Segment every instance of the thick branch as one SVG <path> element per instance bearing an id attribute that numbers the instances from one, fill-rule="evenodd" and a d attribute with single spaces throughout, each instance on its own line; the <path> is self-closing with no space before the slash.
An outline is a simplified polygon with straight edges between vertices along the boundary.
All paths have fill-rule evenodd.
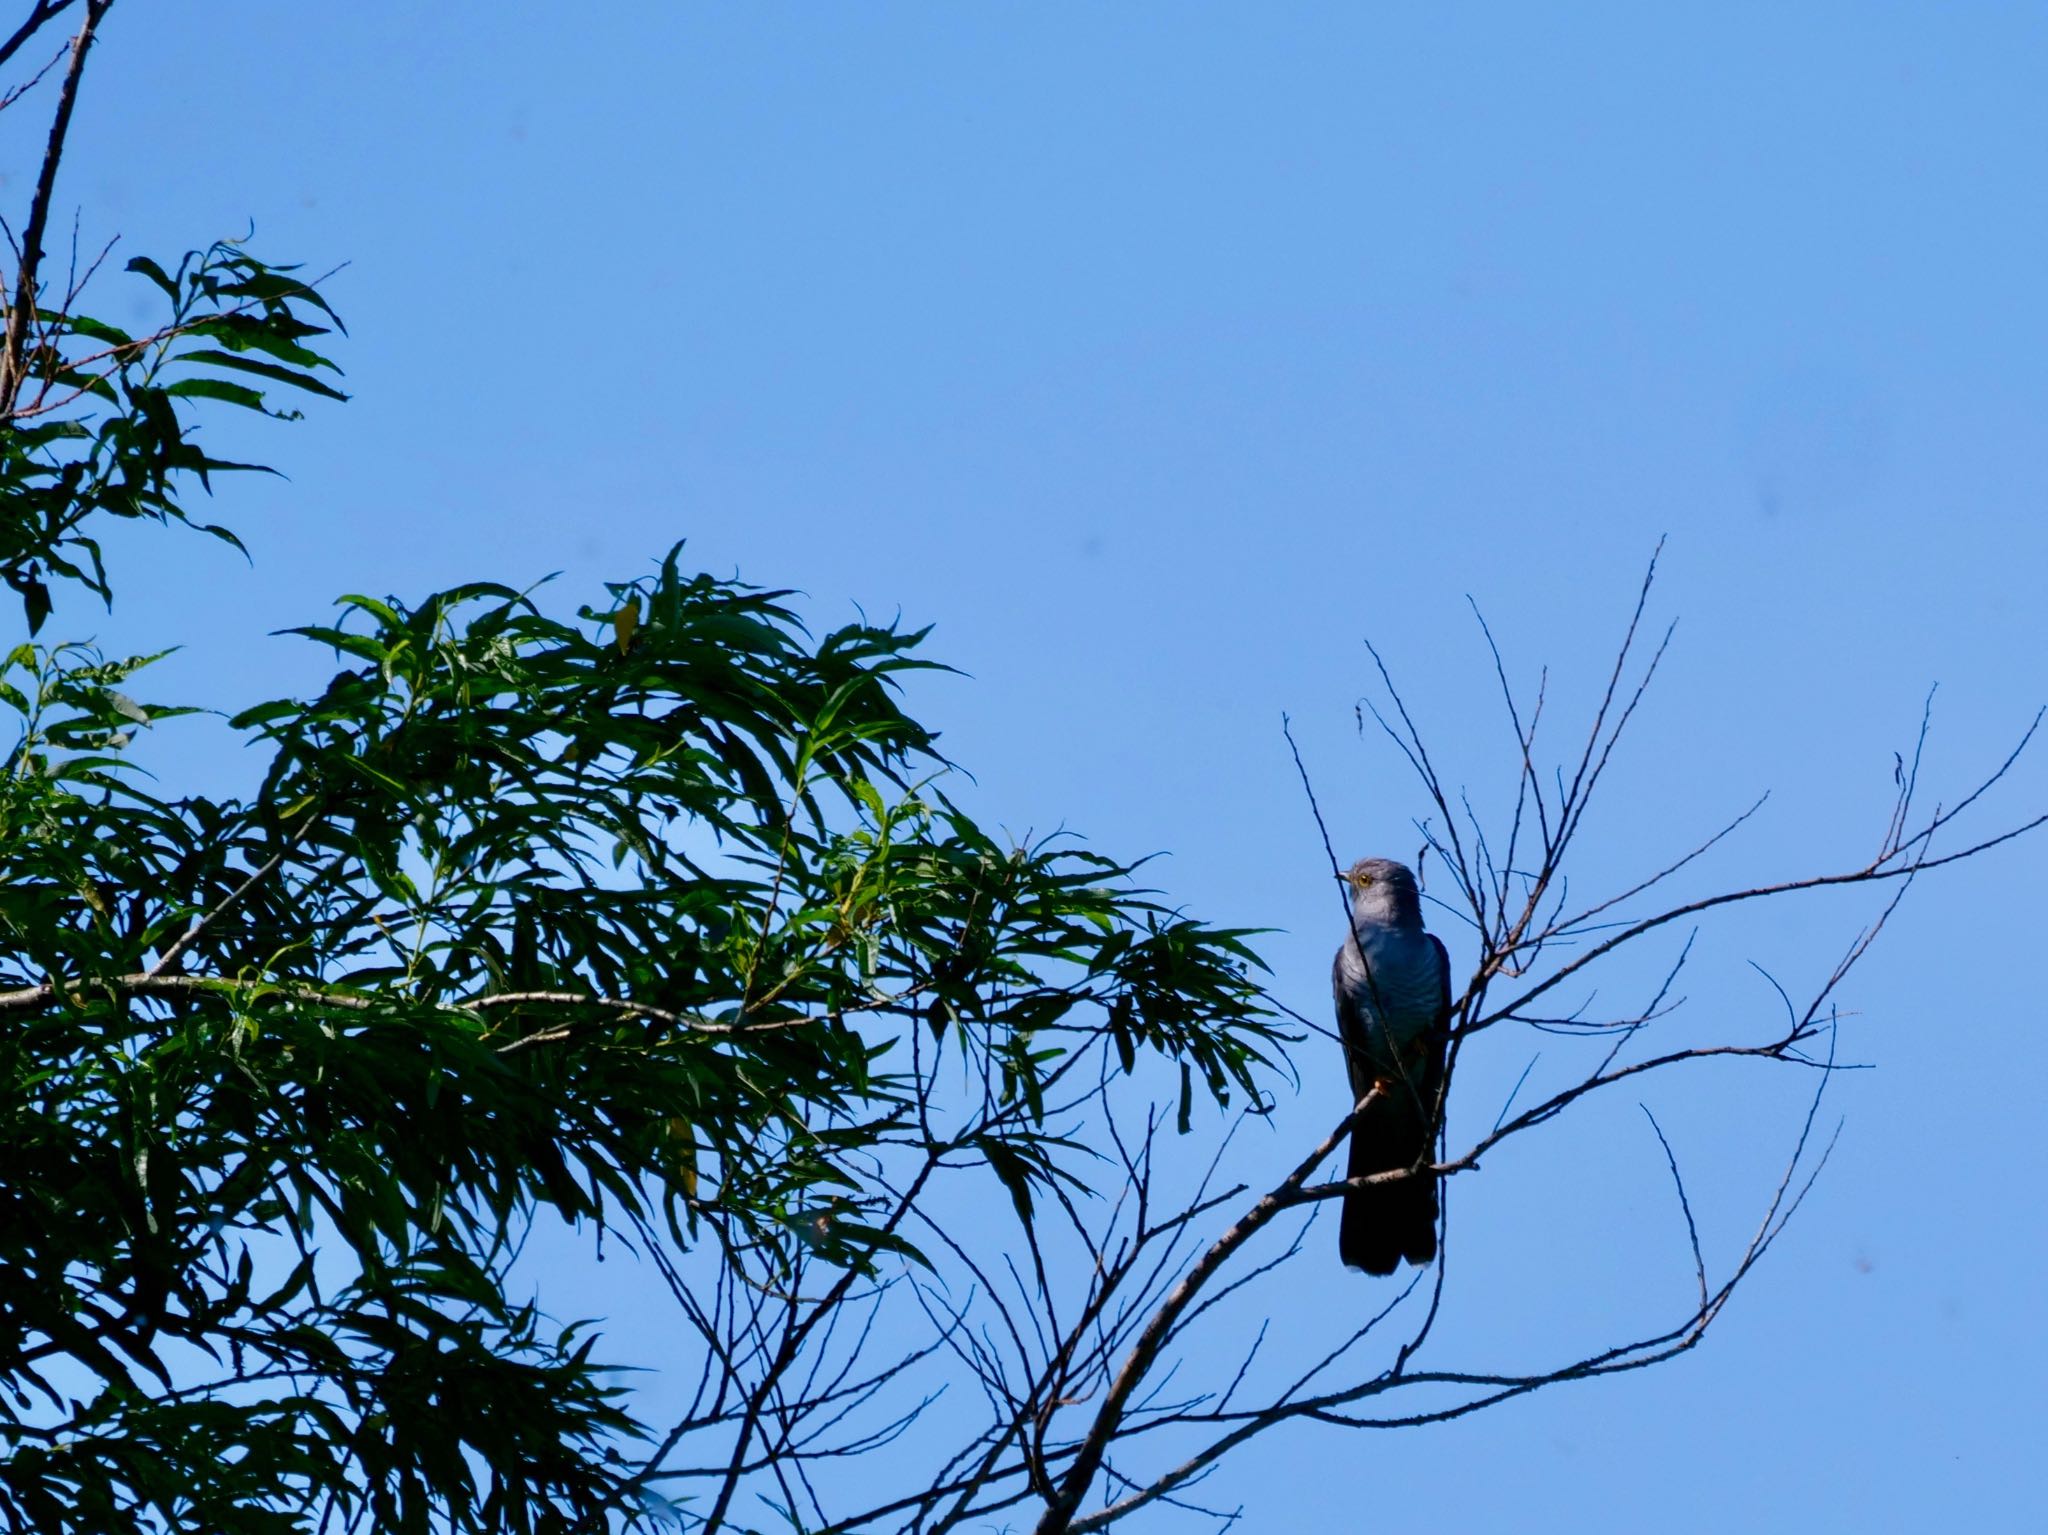
<path id="1" fill-rule="evenodd" d="M 38 0 L 29 15 L 6 41 L 0 44 L 0 67 L 4 67 L 13 57 L 43 26 L 74 4 L 76 0 Z"/>
<path id="2" fill-rule="evenodd" d="M 1335 1148 L 1357 1119 L 1355 1111 L 1293 1168 L 1284 1180 L 1252 1206 L 1204 1253 L 1153 1314 L 1113 1382 L 1071 1466 L 1061 1482 L 1058 1499 L 1047 1508 L 1036 1527 L 1037 1535 L 1064 1535 L 1072 1526 L 1079 1506 L 1099 1471 L 1107 1448 L 1121 1426 L 1131 1396 L 1151 1368 L 1180 1316 L 1218 1269 L 1257 1232 L 1296 1202 L 1291 1196 Z"/>

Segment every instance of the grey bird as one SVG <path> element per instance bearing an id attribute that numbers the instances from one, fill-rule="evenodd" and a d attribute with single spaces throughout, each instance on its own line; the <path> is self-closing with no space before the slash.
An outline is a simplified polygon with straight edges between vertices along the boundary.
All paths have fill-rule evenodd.
<path id="1" fill-rule="evenodd" d="M 1443 1083 L 1451 1001 L 1449 959 L 1442 942 L 1424 930 L 1417 882 L 1409 868 L 1387 859 L 1365 858 L 1340 877 L 1349 889 L 1351 934 L 1336 953 L 1332 983 L 1353 1100 L 1369 1099 L 1350 1132 L 1348 1178 L 1433 1163 L 1435 1132 Z M 1350 1192 L 1343 1197 L 1338 1246 L 1344 1263 L 1374 1275 L 1392 1274 L 1402 1259 L 1420 1266 L 1432 1262 L 1437 1253 L 1438 1181 L 1435 1173 L 1421 1174 Z"/>

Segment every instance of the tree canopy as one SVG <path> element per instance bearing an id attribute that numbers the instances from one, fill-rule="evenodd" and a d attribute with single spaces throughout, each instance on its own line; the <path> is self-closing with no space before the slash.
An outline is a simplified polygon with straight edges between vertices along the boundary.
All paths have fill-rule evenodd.
<path id="1" fill-rule="evenodd" d="M 876 1213 L 862 1158 L 913 1132 L 899 1062 L 912 1032 L 950 1043 L 1001 1085 L 970 1128 L 934 1144 L 987 1165 L 1023 1206 L 1054 1172 L 1044 1109 L 1075 1035 L 1108 1027 L 1125 1061 L 1162 1051 L 1218 1098 L 1245 1091 L 1273 1036 L 1243 937 L 1180 918 L 1134 888 L 1129 868 L 1060 840 L 1018 848 L 987 835 L 929 780 L 945 766 L 893 693 L 923 634 L 858 624 L 813 639 L 780 594 L 685 571 L 678 550 L 573 618 L 549 615 L 535 594 L 481 584 L 404 602 L 349 596 L 337 621 L 299 631 L 344 663 L 318 697 L 260 702 L 231 721 L 271 758 L 250 799 L 157 798 L 136 766 L 147 732 L 191 711 L 146 695 L 148 657 L 108 658 L 83 645 L 22 643 L 8 654 L 0 698 L 19 720 L 0 799 L 8 1068 L 5 1360 L 23 1447 L 0 1468 L 0 1491 L 24 1528 L 297 1528 L 297 1510 L 368 1507 L 386 1528 L 579 1528 L 618 1496 L 628 1416 L 591 1338 L 508 1299 L 503 1282 L 524 1225 L 543 1206 L 574 1223 L 867 1272 L 880 1254 L 916 1249 Z M 160 334 L 137 340 L 83 314 L 47 311 L 24 377 L 36 392 L 5 442 L 11 517 L 7 575 L 39 627 L 54 578 L 109 591 L 91 532 L 97 515 L 188 521 L 187 487 L 225 469 L 189 441 L 194 401 L 271 411 L 279 392 L 329 393 L 316 292 L 230 246 L 164 269 L 132 262 L 172 308 Z"/>

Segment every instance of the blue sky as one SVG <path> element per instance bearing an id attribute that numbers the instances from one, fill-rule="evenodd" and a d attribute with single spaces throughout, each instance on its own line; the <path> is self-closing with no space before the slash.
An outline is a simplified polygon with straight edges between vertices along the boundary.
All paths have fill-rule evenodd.
<path id="1" fill-rule="evenodd" d="M 991 6 L 214 5 L 116 8 L 87 85 L 63 191 L 93 234 L 162 254 L 248 229 L 269 257 L 333 265 L 352 401 L 285 432 L 221 433 L 291 476 L 222 493 L 254 567 L 198 540 L 122 540 L 114 615 L 58 612 L 122 648 L 186 641 L 161 687 L 226 705 L 325 680 L 327 657 L 264 632 L 313 619 L 333 596 L 560 573 L 565 605 L 683 539 L 705 567 L 800 590 L 817 621 L 899 612 L 967 675 L 918 685 L 983 814 L 1020 832 L 1068 825 L 1115 852 L 1162 850 L 1160 886 L 1210 919 L 1269 927 L 1280 995 L 1322 1010 L 1336 907 L 1278 725 L 1289 711 L 1343 853 L 1413 851 L 1418 791 L 1352 720 L 1375 638 L 1457 780 L 1483 796 L 1512 777 L 1466 593 L 1482 604 L 1525 687 L 1547 662 L 1560 722 L 1588 707 L 1650 549 L 1669 534 L 1654 614 L 1682 618 L 1671 659 L 1588 835 L 1587 886 L 1638 873 L 1772 789 L 1771 805 L 1701 878 L 1745 882 L 1858 864 L 1875 844 L 1928 686 L 1940 682 L 1927 782 L 1947 800 L 1997 760 L 2046 697 L 2048 302 L 2048 19 L 2034 6 Z M 2039 1211 L 2011 1193 L 2048 1167 L 2034 913 L 2041 846 L 2021 845 L 1918 887 L 1850 989 L 1847 1052 L 1878 1067 L 1837 1083 L 1848 1129 L 1814 1199 L 1699 1352 L 1653 1373 L 1554 1392 L 1434 1431 L 1269 1440 L 1205 1491 L 1251 1504 L 1249 1527 L 1635 1530 L 2016 1528 L 2039 1516 L 2038 1437 L 2048 1366 Z M 1690 1282 L 1660 1157 L 1630 1103 L 1490 1165 L 1457 1194 L 1460 1325 L 1444 1364 L 1521 1364 Z M 1788 1120 L 1781 1085 L 1703 1073 L 1656 1096 L 1720 1252 L 1739 1250 Z M 1769 1015 L 1749 958 L 1793 983 L 1825 973 L 1873 903 L 1811 900 L 1703 937 L 1694 996 L 1701 1024 L 1738 1032 Z M 1540 1041 L 1505 1040 L 1460 1083 L 1482 1121 Z M 1318 1271 L 1289 1300 L 1344 1316 L 1369 1304 L 1367 1281 Z M 2029 764 L 2002 803 L 2007 820 L 2048 806 L 2048 772 Z M 1336 1113 L 1335 1061 L 1289 1116 L 1299 1131 Z M 183 770 L 247 773 L 194 735 Z M 26 118 L 5 123 L 9 182 L 29 163 Z"/>

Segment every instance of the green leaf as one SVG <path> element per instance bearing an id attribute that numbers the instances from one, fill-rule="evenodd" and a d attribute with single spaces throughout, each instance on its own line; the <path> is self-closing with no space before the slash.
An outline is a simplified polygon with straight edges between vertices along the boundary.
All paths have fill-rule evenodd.
<path id="1" fill-rule="evenodd" d="M 22 595 L 27 626 L 32 636 L 40 631 L 51 610 L 51 599 L 47 585 L 32 573 L 18 579 L 18 588 Z"/>
<path id="2" fill-rule="evenodd" d="M 131 697 L 119 691 L 110 689 L 107 694 L 108 702 L 115 712 L 138 723 L 146 725 L 151 723 L 151 715 Z"/>
<path id="3" fill-rule="evenodd" d="M 145 256 L 136 256 L 125 263 L 125 270 L 146 276 L 161 289 L 175 303 L 182 297 L 179 287 L 154 260 Z"/>
<path id="4" fill-rule="evenodd" d="M 1033 1221 L 1034 1207 L 1031 1191 L 1031 1167 L 1026 1158 L 996 1138 L 984 1137 L 974 1143 L 984 1156 L 990 1168 L 1009 1193 L 1020 1221 L 1027 1225 Z"/>
<path id="5" fill-rule="evenodd" d="M 203 398 L 219 400 L 259 411 L 264 411 L 264 396 L 255 389 L 217 379 L 198 377 L 182 379 L 163 388 L 159 393 L 168 398 Z"/>
<path id="6" fill-rule="evenodd" d="M 87 316 L 79 315 L 69 315 L 62 318 L 62 326 L 72 333 L 116 347 L 128 347 L 135 345 L 134 338 L 125 331 Z"/>
<path id="7" fill-rule="evenodd" d="M 203 363 L 258 375 L 292 387 L 344 402 L 349 398 L 346 394 L 301 369 L 259 361 L 226 351 L 204 349 L 178 354 L 177 362 L 189 364 Z"/>

